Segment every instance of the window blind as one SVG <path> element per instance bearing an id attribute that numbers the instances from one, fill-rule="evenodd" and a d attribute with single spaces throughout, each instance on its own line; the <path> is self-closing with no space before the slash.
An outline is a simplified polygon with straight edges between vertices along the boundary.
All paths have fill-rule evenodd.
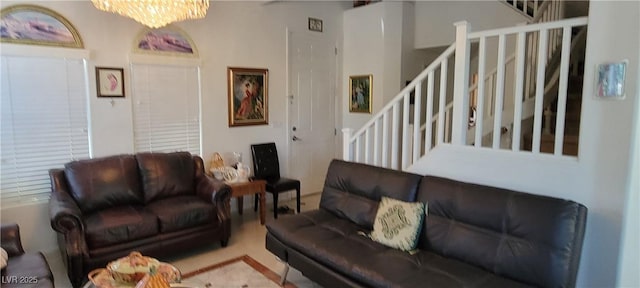
<path id="1" fill-rule="evenodd" d="M 48 170 L 54 168 L 62 168 L 65 163 L 90 156 L 88 135 L 86 73 L 84 60 L 78 59 L 35 57 L 1 56 L 1 93 L 0 174 L 0 194 L 3 207 L 12 206 L 48 200 L 51 192 Z"/>
<path id="2" fill-rule="evenodd" d="M 196 155 L 201 155 L 200 102 L 200 91 L 199 68 L 191 66 L 175 66 L 140 64 L 133 64 L 132 69 L 132 98 L 134 105 L 134 149 L 138 152 L 163 152 L 186 151 Z"/>

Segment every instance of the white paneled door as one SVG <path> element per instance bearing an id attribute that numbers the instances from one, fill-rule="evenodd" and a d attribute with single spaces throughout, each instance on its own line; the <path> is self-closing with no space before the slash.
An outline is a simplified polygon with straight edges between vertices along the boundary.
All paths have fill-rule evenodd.
<path id="1" fill-rule="evenodd" d="M 334 158 L 335 124 L 336 62 L 335 43 L 319 32 L 289 32 L 288 36 L 288 74 L 289 79 L 288 92 L 288 110 L 289 116 L 288 128 L 290 160 L 288 177 L 299 179 L 301 183 L 301 194 L 321 192 L 329 163 Z"/>

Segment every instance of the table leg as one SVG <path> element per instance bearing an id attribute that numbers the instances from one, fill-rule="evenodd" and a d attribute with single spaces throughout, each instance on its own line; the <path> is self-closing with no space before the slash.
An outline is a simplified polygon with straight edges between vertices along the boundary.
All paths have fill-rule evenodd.
<path id="1" fill-rule="evenodd" d="M 260 210 L 260 221 L 261 225 L 264 225 L 265 223 L 265 205 L 266 197 L 264 189 L 263 189 L 259 192 Z"/>
<path id="2" fill-rule="evenodd" d="M 239 215 L 242 215 L 243 213 L 243 197 L 241 196 L 237 197 L 236 198 L 238 210 Z"/>

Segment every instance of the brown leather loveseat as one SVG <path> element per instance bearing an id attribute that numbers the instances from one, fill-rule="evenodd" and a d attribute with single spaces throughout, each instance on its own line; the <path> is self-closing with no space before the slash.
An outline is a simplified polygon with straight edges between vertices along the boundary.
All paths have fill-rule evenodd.
<path id="1" fill-rule="evenodd" d="M 326 287 L 530 287 L 574 287 L 583 243 L 587 210 L 585 206 L 572 201 L 536 195 L 431 176 L 423 176 L 360 164 L 334 160 L 329 167 L 319 209 L 281 218 L 267 224 L 266 246 L 268 250 L 312 280 Z M 428 212 L 422 227 L 415 254 L 387 247 L 362 235 L 372 229 L 382 195 L 404 201 L 426 203 Z"/>
<path id="2" fill-rule="evenodd" d="M 184 152 L 170 153 L 140 153 L 133 155 L 122 155 L 70 162 L 66 164 L 64 169 L 55 169 L 50 171 L 52 190 L 50 205 L 51 226 L 58 232 L 58 244 L 72 285 L 79 288 L 85 280 L 87 273 L 96 268 L 104 267 L 109 261 L 125 256 L 134 250 L 146 255 L 160 258 L 166 255 L 187 250 L 219 241 L 224 248 L 230 236 L 230 212 L 228 208 L 230 188 L 222 182 L 205 176 L 202 158 Z"/>

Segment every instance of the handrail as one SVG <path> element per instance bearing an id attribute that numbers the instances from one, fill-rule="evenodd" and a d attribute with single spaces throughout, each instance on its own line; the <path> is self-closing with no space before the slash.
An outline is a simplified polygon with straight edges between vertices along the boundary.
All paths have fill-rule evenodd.
<path id="1" fill-rule="evenodd" d="M 521 32 L 533 32 L 543 30 L 558 29 L 567 26 L 583 26 L 588 24 L 588 17 L 577 17 L 568 19 L 551 22 L 537 23 L 524 26 L 509 27 L 475 32 L 469 33 L 467 37 L 470 41 L 478 41 L 482 37 L 492 37 L 497 35 L 506 34 L 513 34 Z"/>
<path id="2" fill-rule="evenodd" d="M 417 82 L 422 80 L 433 70 L 438 67 L 441 62 L 445 59 L 452 55 L 455 50 L 455 42 L 447 48 L 447 49 L 416 77 L 391 100 L 375 115 L 381 115 L 392 109 L 395 103 L 402 100 L 405 94 L 415 89 Z M 350 142 L 354 140 L 358 137 L 362 135 L 371 125 L 373 125 L 378 117 L 374 116 L 367 122 L 358 130 L 353 134 L 349 140 Z"/>

